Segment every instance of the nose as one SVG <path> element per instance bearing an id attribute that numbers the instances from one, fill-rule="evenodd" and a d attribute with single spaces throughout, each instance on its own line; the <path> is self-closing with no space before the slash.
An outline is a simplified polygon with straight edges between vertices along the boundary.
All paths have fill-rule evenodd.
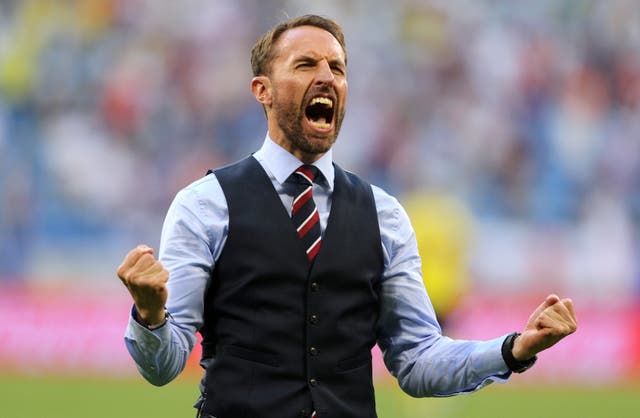
<path id="1" fill-rule="evenodd" d="M 323 60 L 318 63 L 318 71 L 316 77 L 316 84 L 330 84 L 334 82 L 335 76 L 331 69 L 330 64 L 325 60 Z"/>

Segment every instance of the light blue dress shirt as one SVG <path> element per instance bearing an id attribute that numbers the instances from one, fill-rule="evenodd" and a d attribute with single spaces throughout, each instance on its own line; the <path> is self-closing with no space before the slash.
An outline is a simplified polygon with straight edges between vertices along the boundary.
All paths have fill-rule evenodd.
<path id="1" fill-rule="evenodd" d="M 506 336 L 486 341 L 454 340 L 443 336 L 432 305 L 425 290 L 421 274 L 421 262 L 413 229 L 406 213 L 397 200 L 377 187 L 372 186 L 378 217 L 384 261 L 384 272 L 380 280 L 380 311 L 377 342 L 381 349 L 386 366 L 405 392 L 413 396 L 447 396 L 474 391 L 494 381 L 504 382 L 510 374 L 501 354 L 501 345 Z M 226 242 L 228 231 L 228 209 L 224 194 L 215 175 L 211 174 L 191 184 L 178 193 L 168 211 L 163 228 L 158 258 L 169 272 L 167 309 L 172 316 L 166 325 L 152 331 L 142 326 L 131 317 L 125 335 L 126 345 L 143 377 L 155 385 L 163 385 L 174 379 L 184 368 L 188 357 L 197 340 L 196 333 L 203 325 L 204 298 L 214 266 Z M 253 156 L 265 170 L 284 205 L 290 213 L 293 196 L 286 194 L 284 182 L 301 163 L 291 154 L 272 141 L 268 135 L 263 145 Z M 314 185 L 313 194 L 320 216 L 321 227 L 324 232 L 330 211 L 334 180 L 333 155 L 330 151 L 314 163 L 324 176 L 324 181 Z"/>

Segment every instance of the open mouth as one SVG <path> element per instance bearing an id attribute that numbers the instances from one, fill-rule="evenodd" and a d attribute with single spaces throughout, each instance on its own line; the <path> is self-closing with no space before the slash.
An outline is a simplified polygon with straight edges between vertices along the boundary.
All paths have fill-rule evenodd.
<path id="1" fill-rule="evenodd" d="M 327 130 L 331 128 L 334 114 L 333 99 L 326 97 L 315 97 L 310 101 L 305 110 L 305 114 L 311 125 L 320 130 Z"/>

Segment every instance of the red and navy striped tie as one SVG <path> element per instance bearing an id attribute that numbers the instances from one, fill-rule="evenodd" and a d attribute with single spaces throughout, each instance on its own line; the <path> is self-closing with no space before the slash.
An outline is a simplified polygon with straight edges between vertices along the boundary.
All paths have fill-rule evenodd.
<path id="1" fill-rule="evenodd" d="M 302 165 L 292 174 L 297 186 L 296 193 L 293 201 L 292 212 L 292 219 L 297 230 L 298 235 L 302 241 L 309 261 L 313 261 L 320 249 L 321 245 L 321 234 L 319 214 L 313 198 L 313 183 L 318 174 L 318 169 L 311 165 Z"/>

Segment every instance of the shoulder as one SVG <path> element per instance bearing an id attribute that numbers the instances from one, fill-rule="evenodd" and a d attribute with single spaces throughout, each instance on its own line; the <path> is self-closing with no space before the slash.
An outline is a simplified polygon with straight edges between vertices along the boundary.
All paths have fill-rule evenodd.
<path id="1" fill-rule="evenodd" d="M 335 174 L 335 178 L 334 183 L 339 184 L 343 184 L 348 192 L 353 192 L 359 190 L 364 190 L 367 194 L 371 195 L 373 192 L 372 188 L 373 186 L 367 181 L 358 175 L 352 172 L 346 170 L 342 168 L 336 164 L 334 164 Z"/>
<path id="2" fill-rule="evenodd" d="M 214 194 L 219 191 L 221 191 L 220 183 L 215 173 L 214 172 L 210 172 L 203 177 L 196 180 L 182 189 L 177 195 L 187 195 L 204 196 Z"/>
<path id="3" fill-rule="evenodd" d="M 393 230 L 397 230 L 404 224 L 410 222 L 404 209 L 396 197 L 393 196 L 381 188 L 375 185 L 371 185 L 371 187 L 377 211 L 381 226 L 384 225 Z"/>
<path id="4" fill-rule="evenodd" d="M 247 157 L 243 159 L 222 167 L 208 170 L 205 176 L 196 180 L 181 190 L 177 196 L 192 197 L 196 196 L 200 199 L 207 197 L 218 199 L 224 196 L 221 180 L 230 176 L 240 176 L 248 169 L 257 163 L 255 159 L 251 157 Z"/>
<path id="5" fill-rule="evenodd" d="M 221 186 L 217 176 L 213 173 L 209 173 L 201 178 L 196 180 L 179 191 L 175 197 L 172 206 L 175 208 L 182 208 L 190 211 L 195 215 L 207 217 L 213 213 L 217 213 L 224 215 L 227 209 L 227 203 Z"/>
<path id="6" fill-rule="evenodd" d="M 361 177 L 351 172 L 345 170 L 336 165 L 336 177 L 338 177 L 342 172 L 349 183 L 358 187 L 366 188 L 370 192 L 374 202 L 380 227 L 383 232 L 386 230 L 396 231 L 401 228 L 410 228 L 410 222 L 405 210 L 396 198 L 380 187 L 372 184 L 368 182 Z"/>

